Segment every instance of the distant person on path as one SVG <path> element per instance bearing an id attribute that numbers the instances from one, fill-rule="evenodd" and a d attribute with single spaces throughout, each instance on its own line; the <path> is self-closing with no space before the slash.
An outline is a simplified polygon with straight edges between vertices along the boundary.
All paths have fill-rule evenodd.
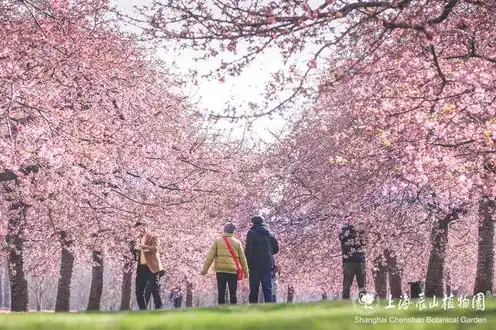
<path id="1" fill-rule="evenodd" d="M 287 302 L 290 303 L 288 302 L 293 302 L 295 294 L 295 290 L 294 286 L 290 285 L 289 287 L 288 285 L 287 296 Z"/>
<path id="2" fill-rule="evenodd" d="M 224 227 L 222 237 L 216 239 L 210 249 L 202 270 L 200 275 L 206 275 L 211 265 L 215 260 L 214 268 L 216 272 L 218 291 L 218 305 L 226 304 L 226 285 L 229 289 L 230 305 L 237 304 L 237 286 L 238 278 L 242 274 L 245 279 L 249 276 L 248 272 L 247 261 L 240 241 L 235 238 L 234 235 L 236 228 L 233 223 L 227 223 Z"/>
<path id="3" fill-rule="evenodd" d="M 182 304 L 183 293 L 181 287 L 177 286 L 175 288 L 171 290 L 171 292 L 169 296 L 169 300 L 173 303 L 173 307 L 176 308 L 181 308 Z"/>
<path id="4" fill-rule="evenodd" d="M 343 226 L 339 235 L 339 239 L 341 244 L 343 267 L 343 286 L 342 299 L 350 299 L 350 291 L 355 275 L 358 286 L 360 295 L 361 294 L 365 293 L 366 279 L 365 256 L 364 245 L 365 247 L 365 233 L 362 231 L 358 232 L 352 224 Z"/>
<path id="5" fill-rule="evenodd" d="M 247 235 L 245 254 L 247 259 L 250 276 L 250 286 L 249 303 L 258 303 L 258 294 L 261 283 L 265 302 L 272 302 L 272 273 L 275 265 L 273 256 L 279 252 L 279 245 L 274 235 L 267 227 L 262 216 L 254 216 L 251 220 L 253 224 Z"/>
<path id="6" fill-rule="evenodd" d="M 160 276 L 164 271 L 160 258 L 159 251 L 159 243 L 158 238 L 150 233 L 147 226 L 144 222 L 137 222 L 134 227 L 138 230 L 140 244 L 135 244 L 136 259 L 138 264 L 137 266 L 136 281 L 136 298 L 140 310 L 145 310 L 146 307 L 145 289 L 148 285 L 155 304 L 155 309 L 163 308 L 159 290 L 159 282 Z"/>

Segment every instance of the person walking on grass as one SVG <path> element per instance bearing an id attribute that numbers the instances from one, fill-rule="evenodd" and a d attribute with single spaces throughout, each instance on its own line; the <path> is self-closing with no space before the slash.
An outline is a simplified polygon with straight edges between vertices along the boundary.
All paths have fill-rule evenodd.
<path id="1" fill-rule="evenodd" d="M 140 310 L 145 310 L 146 306 L 145 289 L 148 285 L 155 304 L 155 309 L 163 308 L 159 290 L 159 284 L 160 274 L 163 274 L 164 269 L 160 260 L 159 247 L 159 242 L 158 238 L 150 233 L 147 226 L 144 222 L 137 222 L 134 227 L 138 232 L 140 244 L 135 244 L 134 250 L 136 254 L 137 265 L 136 282 L 136 298 Z"/>
<path id="2" fill-rule="evenodd" d="M 249 300 L 250 303 L 257 303 L 260 284 L 261 284 L 265 302 L 272 302 L 272 276 L 274 268 L 274 255 L 279 252 L 279 245 L 274 235 L 267 227 L 262 216 L 254 216 L 251 220 L 253 224 L 247 235 L 245 251 L 249 270 L 250 289 Z"/>
<path id="3" fill-rule="evenodd" d="M 352 225 L 348 224 L 343 226 L 339 235 L 339 239 L 341 244 L 343 267 L 343 286 L 342 299 L 350 299 L 350 292 L 354 277 L 356 277 L 360 295 L 366 293 L 366 281 L 365 252 L 364 248 L 365 244 L 365 235 L 364 231 L 359 231 Z"/>
<path id="4" fill-rule="evenodd" d="M 227 223 L 224 227 L 223 233 L 221 238 L 216 239 L 210 249 L 202 270 L 200 275 L 206 275 L 212 263 L 215 261 L 214 268 L 216 272 L 218 291 L 218 305 L 225 304 L 226 285 L 229 289 L 230 305 L 237 304 L 237 285 L 238 281 L 249 276 L 246 258 L 242 248 L 241 242 L 234 237 L 236 226 L 232 223 Z"/>

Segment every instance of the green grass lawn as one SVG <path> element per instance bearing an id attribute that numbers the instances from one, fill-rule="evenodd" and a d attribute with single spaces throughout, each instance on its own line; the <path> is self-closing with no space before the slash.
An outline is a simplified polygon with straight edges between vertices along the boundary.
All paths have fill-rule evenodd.
<path id="1" fill-rule="evenodd" d="M 363 310 L 350 302 L 338 301 L 311 303 L 252 305 L 241 305 L 233 307 L 184 309 L 140 312 L 127 312 L 67 313 L 56 314 L 52 313 L 11 313 L 0 315 L 0 329 L 38 330 L 83 330 L 114 329 L 125 330 L 200 329 L 228 329 L 302 329 L 306 330 L 315 329 L 496 329 L 496 299 L 487 299 L 485 311 L 474 311 L 470 305 L 467 309 L 460 309 L 455 302 L 455 309 L 446 311 L 440 308 L 419 311 L 413 303 L 406 311 L 400 311 L 396 308 L 385 310 L 385 304 L 376 307 L 373 314 L 365 315 Z M 430 323 L 428 317 L 451 318 L 459 317 L 457 323 Z M 463 317 L 468 318 L 478 317 L 486 323 L 463 323 Z M 425 322 L 414 323 L 405 319 L 412 317 Z M 372 324 L 373 319 L 381 322 Z M 407 323 L 397 323 L 403 320 Z"/>

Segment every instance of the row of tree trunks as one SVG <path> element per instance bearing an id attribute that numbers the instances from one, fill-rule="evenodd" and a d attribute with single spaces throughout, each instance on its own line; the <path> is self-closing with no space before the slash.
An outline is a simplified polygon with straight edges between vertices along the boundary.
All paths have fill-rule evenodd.
<path id="1" fill-rule="evenodd" d="M 10 210 L 13 214 L 9 220 L 6 240 L 8 248 L 8 275 L 10 281 L 11 305 L 11 311 L 28 311 L 28 287 L 24 272 L 22 232 L 26 214 L 27 206 L 21 202 L 11 204 Z M 494 199 L 485 198 L 480 201 L 479 209 L 480 215 L 477 269 L 474 293 L 483 292 L 492 292 L 494 269 L 494 217 L 496 206 Z M 431 239 L 431 249 L 428 265 L 425 293 L 426 297 L 436 296 L 441 297 L 444 293 L 444 267 L 448 237 L 448 225 L 457 215 L 452 214 L 436 221 L 432 230 Z M 390 251 L 386 250 L 381 258 L 375 260 L 374 280 L 376 293 L 382 298 L 387 297 L 387 284 L 388 278 L 391 296 L 398 299 L 401 295 L 401 273 L 395 255 Z M 70 311 L 70 291 L 74 262 L 74 257 L 70 250 L 72 240 L 68 238 L 66 233 L 62 232 L 60 237 L 61 245 L 61 261 L 56 306 L 56 311 Z M 101 252 L 95 250 L 92 255 L 92 280 L 87 310 L 100 310 L 101 297 L 103 290 L 103 257 Z M 121 310 L 129 310 L 131 306 L 132 262 L 130 257 L 124 264 L 122 291 Z M 191 308 L 193 299 L 192 284 L 187 282 L 186 306 Z M 292 302 L 294 293 L 291 287 L 288 291 L 287 301 Z M 3 295 L 5 301 L 8 293 L 5 289 Z"/>
<path id="2" fill-rule="evenodd" d="M 16 190 L 15 187 L 10 187 L 8 183 L 5 183 L 2 188 L 6 201 L 11 203 L 9 210 L 11 213 L 8 223 L 8 231 L 5 238 L 7 246 L 7 274 L 6 279 L 10 284 L 9 290 L 0 290 L 0 299 L 2 307 L 9 300 L 8 296 L 10 292 L 10 303 L 11 311 L 28 311 L 29 300 L 28 285 L 24 270 L 24 250 L 23 233 L 28 205 L 16 200 L 17 196 L 13 196 Z M 65 231 L 60 232 L 61 250 L 61 254 L 60 275 L 57 292 L 56 306 L 55 311 L 70 311 L 70 294 L 71 284 L 74 262 L 74 257 L 70 249 L 72 242 Z M 103 286 L 103 260 L 101 252 L 93 252 L 93 263 L 92 282 L 88 307 L 89 310 L 99 310 Z M 12 171 L 0 172 L 0 182 L 12 182 L 17 185 L 17 177 Z M 36 164 L 20 169 L 23 174 L 37 173 L 41 167 Z M 41 310 L 41 305 L 39 302 L 37 308 Z M 0 289 L 2 283 L 0 278 Z"/>

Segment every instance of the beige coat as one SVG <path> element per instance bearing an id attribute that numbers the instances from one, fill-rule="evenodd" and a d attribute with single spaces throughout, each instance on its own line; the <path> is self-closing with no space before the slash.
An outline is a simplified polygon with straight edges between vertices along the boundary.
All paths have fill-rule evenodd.
<path id="1" fill-rule="evenodd" d="M 159 247 L 159 241 L 157 237 L 150 234 L 146 233 L 144 238 L 144 242 L 143 253 L 148 267 L 152 273 L 156 273 L 164 269 L 162 264 L 160 260 Z"/>

